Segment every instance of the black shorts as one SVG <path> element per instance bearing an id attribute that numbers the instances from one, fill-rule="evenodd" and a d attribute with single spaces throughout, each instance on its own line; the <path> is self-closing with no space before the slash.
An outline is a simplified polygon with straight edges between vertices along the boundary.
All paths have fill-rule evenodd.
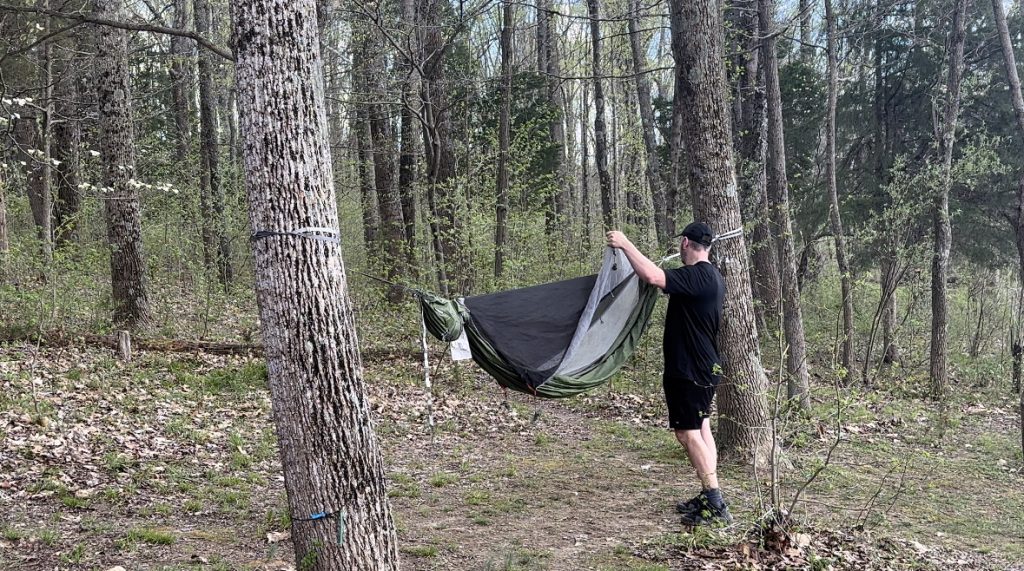
<path id="1" fill-rule="evenodd" d="M 718 382 L 699 381 L 663 376 L 663 384 L 669 416 L 669 427 L 674 430 L 693 430 L 700 429 L 704 419 L 710 416 L 711 406 Z"/>

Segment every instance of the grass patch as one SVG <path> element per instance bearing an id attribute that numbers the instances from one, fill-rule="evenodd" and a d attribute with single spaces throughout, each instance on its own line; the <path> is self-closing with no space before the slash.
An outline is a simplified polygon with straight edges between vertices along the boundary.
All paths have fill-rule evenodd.
<path id="1" fill-rule="evenodd" d="M 40 532 L 38 536 L 39 540 L 45 545 L 51 547 L 56 544 L 59 539 L 59 535 L 57 531 L 48 529 L 45 529 Z"/>
<path id="2" fill-rule="evenodd" d="M 73 509 L 84 509 L 90 504 L 87 498 L 81 498 L 71 495 L 63 495 L 60 500 L 63 506 Z"/>
<path id="3" fill-rule="evenodd" d="M 428 482 L 431 486 L 439 488 L 449 485 L 458 481 L 458 476 L 454 474 L 442 472 L 440 472 L 431 476 L 428 480 Z"/>
<path id="4" fill-rule="evenodd" d="M 80 543 L 74 546 L 70 551 L 61 555 L 61 560 L 66 563 L 75 564 L 81 563 L 85 557 L 85 545 Z"/>
<path id="5" fill-rule="evenodd" d="M 433 545 L 424 545 L 420 546 L 405 546 L 401 548 L 401 551 L 406 554 L 416 557 L 427 558 L 432 558 L 437 556 L 439 552 L 438 547 Z"/>

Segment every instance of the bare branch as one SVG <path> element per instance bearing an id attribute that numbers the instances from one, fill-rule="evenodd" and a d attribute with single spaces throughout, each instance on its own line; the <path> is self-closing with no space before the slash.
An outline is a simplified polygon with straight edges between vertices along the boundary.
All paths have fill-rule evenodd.
<path id="1" fill-rule="evenodd" d="M 0 4 L 0 12 L 27 13 L 32 13 L 71 20 L 75 22 L 97 24 L 125 30 L 147 32 L 185 37 L 192 39 L 202 46 L 214 53 L 228 60 L 234 61 L 234 55 L 229 49 L 216 45 L 209 40 L 192 31 L 184 30 L 158 25 L 120 21 L 97 17 L 89 14 L 78 12 L 70 13 L 29 6 L 16 6 L 4 4 Z"/>

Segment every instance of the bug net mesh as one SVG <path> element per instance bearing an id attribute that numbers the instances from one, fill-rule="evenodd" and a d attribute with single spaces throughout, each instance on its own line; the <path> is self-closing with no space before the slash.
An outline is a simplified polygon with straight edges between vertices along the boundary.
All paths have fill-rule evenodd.
<path id="1" fill-rule="evenodd" d="M 548 398 L 568 397 L 595 388 L 616 373 L 634 351 L 647 324 L 658 293 L 656 288 L 640 281 L 623 254 L 608 247 L 599 274 L 530 287 L 471 297 L 456 301 L 421 292 L 420 299 L 424 321 L 430 333 L 442 341 L 451 342 L 465 330 L 474 360 L 504 387 Z"/>

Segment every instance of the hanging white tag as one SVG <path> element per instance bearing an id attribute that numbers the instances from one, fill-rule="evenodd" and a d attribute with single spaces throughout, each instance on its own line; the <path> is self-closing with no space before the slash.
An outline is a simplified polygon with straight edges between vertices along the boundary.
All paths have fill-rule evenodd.
<path id="1" fill-rule="evenodd" d="M 463 330 L 459 337 L 451 343 L 451 354 L 453 361 L 457 361 L 471 359 L 472 357 L 468 338 L 464 327 Z"/>

